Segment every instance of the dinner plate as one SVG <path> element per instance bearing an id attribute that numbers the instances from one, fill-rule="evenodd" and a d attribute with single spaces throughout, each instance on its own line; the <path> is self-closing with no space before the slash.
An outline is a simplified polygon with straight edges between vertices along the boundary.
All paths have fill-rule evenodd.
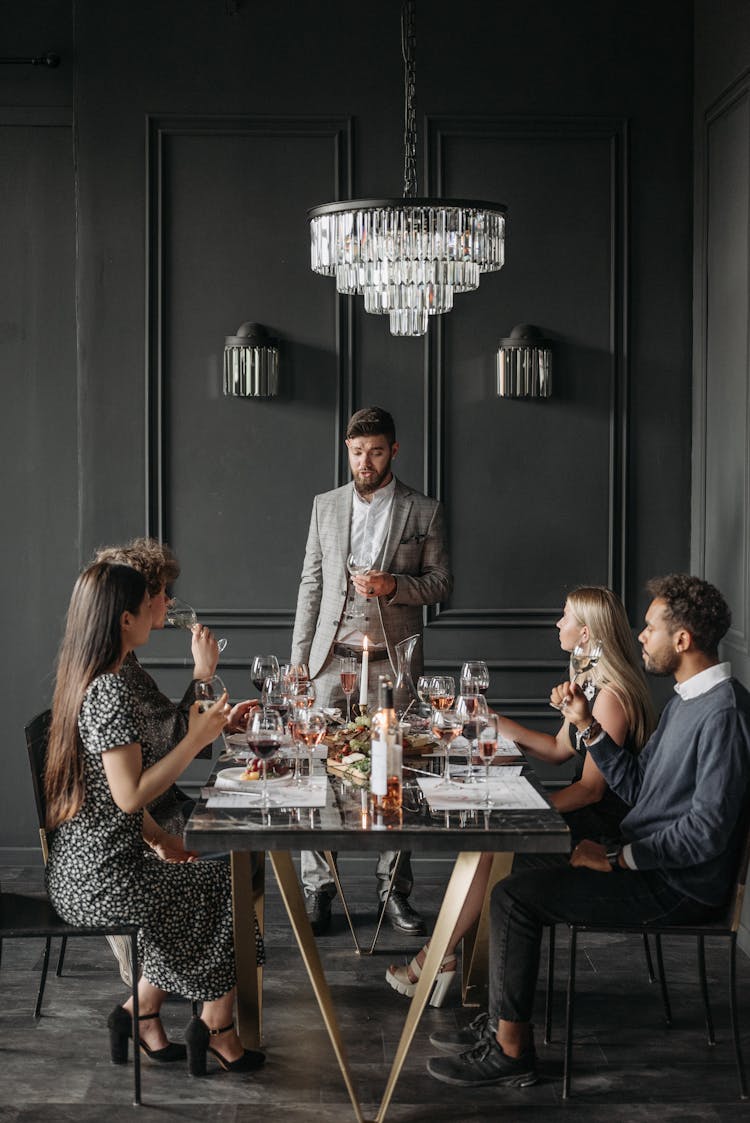
<path id="1" fill-rule="evenodd" d="M 243 767 L 232 767 L 224 769 L 217 773 L 215 784 L 216 787 L 232 788 L 247 791 L 256 790 L 260 793 L 262 789 L 262 775 L 256 780 L 242 780 L 242 775 L 247 770 Z M 282 785 L 293 780 L 293 773 L 291 769 L 288 774 L 281 776 L 269 776 L 267 782 L 269 787 L 276 785 Z"/>

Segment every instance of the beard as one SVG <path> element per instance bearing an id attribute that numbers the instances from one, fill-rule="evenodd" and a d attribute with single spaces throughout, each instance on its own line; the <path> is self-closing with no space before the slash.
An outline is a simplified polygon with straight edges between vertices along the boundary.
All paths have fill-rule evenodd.
<path id="1" fill-rule="evenodd" d="M 361 479 L 359 472 L 353 472 L 353 477 L 356 490 L 361 495 L 368 495 L 373 493 L 378 490 L 391 473 L 391 466 L 392 458 L 389 458 L 388 463 L 380 473 L 375 473 L 365 479 Z"/>
<path id="2" fill-rule="evenodd" d="M 644 654 L 644 668 L 647 673 L 660 677 L 664 677 L 672 675 L 679 665 L 680 659 L 678 653 L 672 650 L 653 655 Z"/>

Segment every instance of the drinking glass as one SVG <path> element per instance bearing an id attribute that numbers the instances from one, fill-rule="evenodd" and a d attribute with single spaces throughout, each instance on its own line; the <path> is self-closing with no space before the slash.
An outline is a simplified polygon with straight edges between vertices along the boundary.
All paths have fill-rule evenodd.
<path id="1" fill-rule="evenodd" d="M 169 599 L 165 621 L 165 626 L 180 628 L 190 631 L 198 622 L 194 608 L 178 598 L 174 597 Z M 217 639 L 217 645 L 220 653 L 227 647 L 227 638 Z"/>
<path id="2" fill-rule="evenodd" d="M 312 708 L 316 699 L 316 689 L 314 683 L 309 680 L 298 682 L 293 694 L 294 701 L 295 705 Z"/>
<path id="3" fill-rule="evenodd" d="M 194 691 L 196 700 L 199 706 L 199 710 L 203 712 L 207 709 L 226 692 L 226 688 L 220 677 L 215 675 L 208 679 L 200 680 L 195 680 Z M 228 746 L 224 732 L 222 730 L 221 737 L 225 751 L 228 751 Z"/>
<path id="4" fill-rule="evenodd" d="M 294 703 L 294 695 L 286 685 L 280 680 L 275 680 L 269 676 L 265 682 L 262 693 L 262 703 L 265 708 L 274 710 L 281 716 L 283 729 Z"/>
<path id="5" fill-rule="evenodd" d="M 477 693 L 483 693 L 488 689 L 490 680 L 487 662 L 474 660 L 464 662 L 461 669 L 460 680 L 462 694 Z"/>
<path id="6" fill-rule="evenodd" d="M 416 685 L 417 694 L 421 703 L 430 705 L 430 695 L 429 686 L 432 676 L 424 675 L 418 677 Z"/>
<path id="7" fill-rule="evenodd" d="M 346 564 L 348 573 L 352 576 L 366 574 L 372 569 L 373 563 L 372 557 L 368 555 L 357 556 L 353 553 L 349 553 Z M 368 602 L 361 594 L 355 592 L 354 602 L 351 617 L 356 622 L 366 622 Z"/>
<path id="8" fill-rule="evenodd" d="M 489 715 L 489 709 L 486 700 L 482 694 L 476 693 L 462 693 L 455 700 L 455 712 L 463 718 L 463 732 L 469 743 L 467 758 L 468 765 L 467 774 L 467 783 L 473 783 L 472 760 L 472 750 L 478 734 L 479 724 Z"/>
<path id="9" fill-rule="evenodd" d="M 450 745 L 461 733 L 463 729 L 463 719 L 454 710 L 434 708 L 432 712 L 431 730 L 433 735 L 444 747 L 445 753 L 443 771 L 440 783 L 435 787 L 434 791 L 449 789 L 458 786 L 450 779 L 450 762 L 449 757 Z"/>
<path id="10" fill-rule="evenodd" d="M 595 667 L 602 655 L 602 642 L 590 638 L 588 641 L 576 645 L 571 654 L 570 662 L 576 681 L 580 675 L 585 676 L 580 684 L 583 690 L 591 681 L 590 673 Z"/>
<path id="11" fill-rule="evenodd" d="M 450 676 L 434 676 L 430 679 L 429 690 L 429 701 L 434 709 L 445 710 L 450 708 L 453 704 L 455 696 L 455 679 Z"/>
<path id="12" fill-rule="evenodd" d="M 492 806 L 490 795 L 490 766 L 497 753 L 499 737 L 499 724 L 498 715 L 494 713 L 489 713 L 478 720 L 477 739 L 478 754 L 485 767 L 486 798 L 485 803 L 487 808 Z"/>
<path id="13" fill-rule="evenodd" d="M 262 766 L 262 795 L 260 807 L 266 809 L 279 801 L 269 798 L 267 786 L 267 761 L 277 753 L 280 746 L 283 734 L 283 723 L 280 715 L 276 710 L 265 708 L 260 708 L 251 715 L 248 722 L 247 735 L 248 746 L 251 754 L 261 760 Z"/>
<path id="14" fill-rule="evenodd" d="M 340 681 L 343 693 L 345 694 L 347 706 L 347 722 L 351 722 L 351 698 L 356 688 L 358 677 L 358 663 L 356 657 L 340 657 L 339 662 Z"/>
<path id="15" fill-rule="evenodd" d="M 327 728 L 325 715 L 320 711 L 312 709 L 305 705 L 296 707 L 295 714 L 295 731 L 298 737 L 307 748 L 309 764 L 308 781 L 310 787 L 313 783 L 313 770 L 314 748 L 321 743 L 325 735 Z"/>
<path id="16" fill-rule="evenodd" d="M 257 655 L 253 657 L 251 664 L 250 676 L 254 685 L 260 694 L 262 693 L 266 679 L 270 677 L 276 681 L 279 677 L 279 664 L 276 655 Z"/>

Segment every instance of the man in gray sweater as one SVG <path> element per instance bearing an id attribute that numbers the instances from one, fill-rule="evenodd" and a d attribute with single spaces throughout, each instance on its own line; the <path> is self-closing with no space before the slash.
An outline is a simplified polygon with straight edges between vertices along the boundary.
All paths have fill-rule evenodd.
<path id="1" fill-rule="evenodd" d="M 652 599 L 640 639 L 646 671 L 659 675 L 674 675 L 676 693 L 664 709 L 659 725 L 638 757 L 623 751 L 594 721 L 587 701 L 577 684 L 566 682 L 552 690 L 551 703 L 562 707 L 613 790 L 632 806 L 621 825 L 622 846 L 610 851 L 597 842 L 583 840 L 572 853 L 569 867 L 525 872 L 498 884 L 491 897 L 490 1008 L 465 1030 L 433 1035 L 430 1040 L 444 1055 L 428 1060 L 428 1071 L 439 1080 L 461 1086 L 492 1084 L 527 1085 L 536 1081 L 536 1059 L 530 1022 L 536 985 L 543 925 L 561 922 L 597 923 L 692 923 L 707 919 L 727 905 L 748 827 L 748 796 L 750 792 L 750 694 L 731 675 L 729 663 L 719 663 L 718 646 L 732 619 L 724 598 L 715 587 L 696 577 L 673 575 L 649 582 Z"/>

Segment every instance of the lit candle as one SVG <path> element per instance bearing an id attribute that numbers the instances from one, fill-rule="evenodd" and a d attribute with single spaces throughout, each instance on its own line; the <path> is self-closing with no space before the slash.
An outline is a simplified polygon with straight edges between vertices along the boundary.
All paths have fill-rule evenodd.
<path id="1" fill-rule="evenodd" d="M 369 660 L 368 649 L 368 637 L 364 635 L 361 675 L 359 703 L 361 707 L 367 705 L 368 695 L 368 664 Z"/>

